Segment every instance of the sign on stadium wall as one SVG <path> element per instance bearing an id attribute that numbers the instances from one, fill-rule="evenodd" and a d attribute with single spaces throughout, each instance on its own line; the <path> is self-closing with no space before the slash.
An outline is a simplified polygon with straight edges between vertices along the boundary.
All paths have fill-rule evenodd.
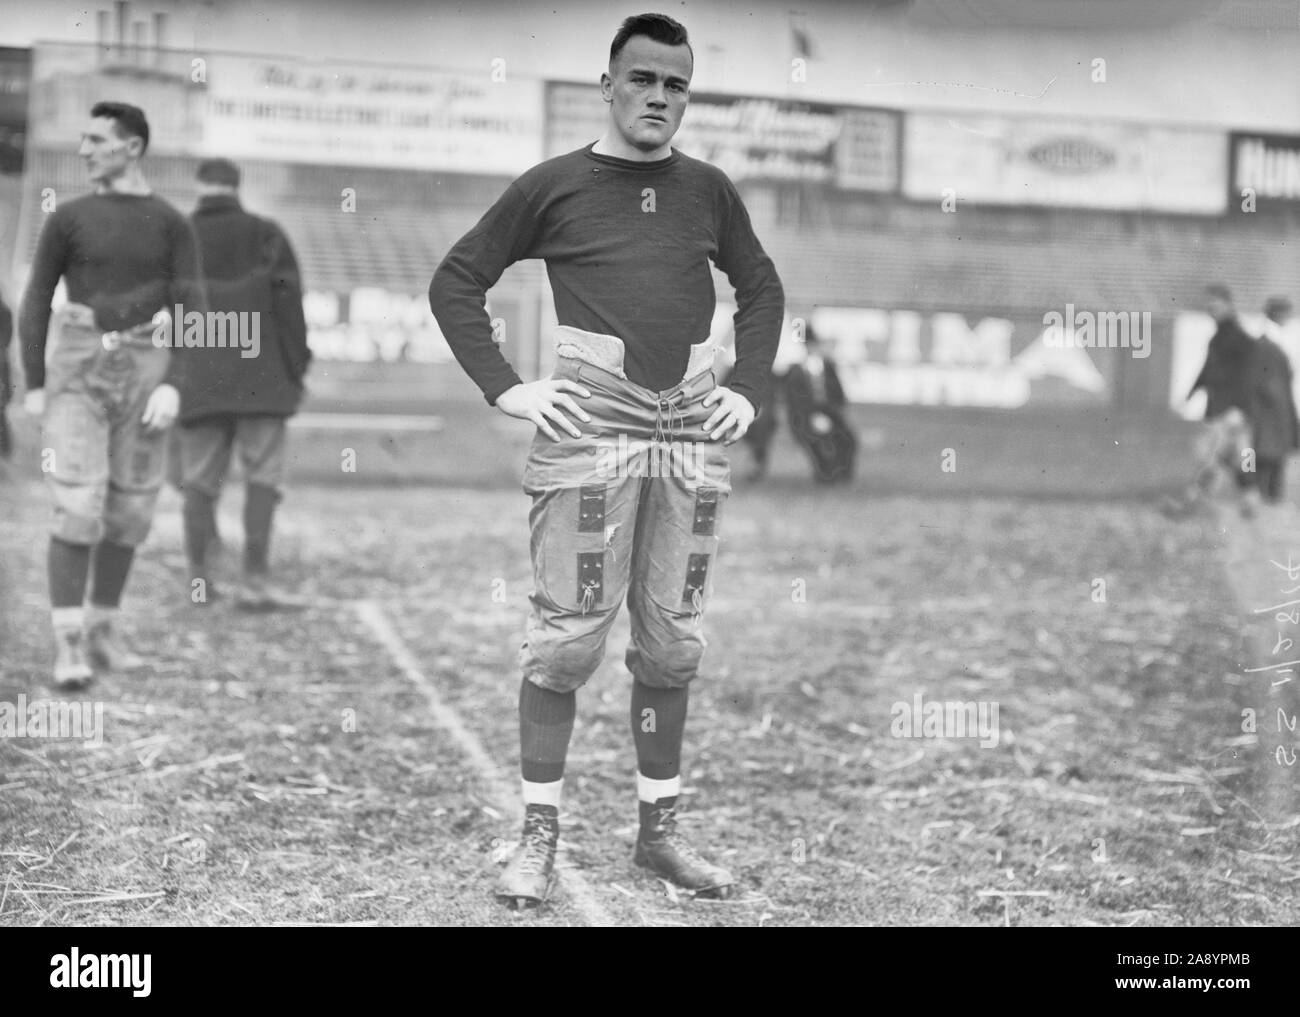
<path id="1" fill-rule="evenodd" d="M 107 94 L 145 108 L 152 128 L 151 150 L 159 153 L 329 165 L 353 165 L 515 176 L 540 160 L 542 151 L 542 83 L 514 78 L 494 82 L 489 68 L 477 73 L 339 63 L 305 59 L 158 51 L 101 52 L 94 46 L 43 43 L 36 48 L 33 70 L 33 144 L 62 150 L 75 145 L 89 106 Z"/>
<path id="2" fill-rule="evenodd" d="M 1219 214 L 1225 210 L 1227 137 L 1220 131 L 1052 118 L 1014 118 L 991 115 L 917 113 L 907 115 L 904 122 L 902 190 L 907 198 L 939 204 L 952 194 L 960 202 Z"/>
<path id="3" fill-rule="evenodd" d="M 1265 210 L 1276 207 L 1300 205 L 1300 136 L 1237 132 L 1231 136 L 1231 188 L 1228 200 L 1230 211 L 1240 207 L 1247 197 L 1248 190 L 1253 194 L 1255 210 Z"/>
<path id="4" fill-rule="evenodd" d="M 1044 317 L 967 315 L 953 312 L 923 312 L 850 307 L 820 307 L 811 315 L 810 326 L 834 354 L 848 400 L 859 403 L 964 407 L 1016 408 L 1032 405 L 1067 407 L 1107 404 L 1112 398 L 1122 358 L 1135 355 L 1135 349 L 1098 344 L 1105 332 L 1094 332 L 1088 340 L 1080 327 L 1068 337 L 1044 322 Z M 787 360 L 795 340 L 789 331 L 782 339 Z M 1087 310 L 1070 314 L 1077 321 L 1086 321 Z"/>
<path id="5" fill-rule="evenodd" d="M 541 83 L 525 80 L 493 81 L 490 74 L 342 64 L 324 61 L 215 55 L 209 61 L 204 148 L 229 157 L 329 164 L 346 164 L 513 175 L 536 163 L 541 156 Z"/>
<path id="6" fill-rule="evenodd" d="M 899 115 L 894 111 L 798 102 L 777 99 L 693 93 L 672 147 L 719 167 L 733 180 L 780 180 L 830 183 L 845 190 L 896 191 L 898 184 Z M 547 84 L 546 153 L 549 158 L 583 147 L 600 137 L 607 125 L 608 109 L 595 85 L 554 82 Z"/>

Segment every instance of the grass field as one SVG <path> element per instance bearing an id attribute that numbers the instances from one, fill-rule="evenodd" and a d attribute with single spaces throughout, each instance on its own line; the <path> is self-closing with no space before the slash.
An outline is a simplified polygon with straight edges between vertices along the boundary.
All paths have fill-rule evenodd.
<path id="1" fill-rule="evenodd" d="M 167 491 L 128 591 L 136 645 L 154 656 L 149 672 L 106 678 L 78 697 L 103 704 L 104 742 L 0 738 L 0 922 L 7 924 L 267 924 L 271 923 L 737 925 L 1293 925 L 1300 921 L 1300 767 L 1277 762 L 1276 745 L 1297 746 L 1273 714 L 1295 715 L 1300 696 L 1249 668 L 1272 662 L 1274 622 L 1256 609 L 1276 602 L 1292 514 L 1243 523 L 1228 515 L 1171 526 L 1143 503 L 874 497 L 861 490 L 816 492 L 782 479 L 774 487 L 739 486 L 727 508 L 704 670 L 693 692 L 687 736 L 683 828 L 740 876 L 742 893 L 730 902 L 691 901 L 631 865 L 636 812 L 627 713 L 626 618 L 615 625 L 605 665 L 581 693 L 562 818 L 566 869 L 554 900 L 540 911 L 508 912 L 490 897 L 504 845 L 516 837 L 516 655 L 529 588 L 525 497 L 515 489 L 298 487 L 284 505 L 276 550 L 285 577 L 315 598 L 312 610 L 294 617 L 191 608 L 181 574 L 178 498 Z M 3 489 L 4 631 L 0 703 L 40 696 L 50 656 L 43 570 L 45 503 L 38 483 L 11 478 Z M 998 740 L 894 737 L 894 704 L 924 700 L 997 704 Z M 228 495 L 220 523 L 237 545 L 239 500 Z M 1245 708 L 1258 711 L 1258 733 L 1242 732 Z"/>

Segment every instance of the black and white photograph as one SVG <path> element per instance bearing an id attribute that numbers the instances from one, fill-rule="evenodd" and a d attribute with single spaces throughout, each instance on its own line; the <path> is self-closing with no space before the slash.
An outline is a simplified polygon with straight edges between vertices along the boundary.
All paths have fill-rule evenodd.
<path id="1" fill-rule="evenodd" d="M 684 0 L 652 10 L 593 1 L 55 0 L 5 10 L 0 45 L 0 926 L 21 930 L 272 929 L 290 947 L 302 927 L 965 928 L 975 949 L 998 950 L 995 929 L 1280 930 L 1300 923 L 1300 0 Z M 1227 934 L 1198 949 L 1112 949 L 1085 972 L 1114 996 L 1199 993 L 1227 1007 L 1266 986 L 1268 972 Z M 148 996 L 149 968 L 68 940 L 31 976 L 43 986 Z"/>

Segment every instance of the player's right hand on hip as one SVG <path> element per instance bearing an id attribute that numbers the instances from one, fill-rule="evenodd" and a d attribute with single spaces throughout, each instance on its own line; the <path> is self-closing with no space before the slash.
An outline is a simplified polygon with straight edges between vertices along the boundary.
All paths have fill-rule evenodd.
<path id="1" fill-rule="evenodd" d="M 560 441 L 559 436 L 551 425 L 552 420 L 574 437 L 581 437 L 581 431 L 561 410 L 566 409 L 580 420 L 588 423 L 591 419 L 567 393 L 572 393 L 582 398 L 590 397 L 589 389 L 569 380 L 548 378 L 529 383 L 517 384 L 497 397 L 495 404 L 498 409 L 510 416 L 531 421 L 553 441 Z"/>
<path id="2" fill-rule="evenodd" d="M 30 389 L 25 392 L 23 402 L 23 408 L 26 413 L 35 417 L 43 416 L 45 409 L 45 394 L 43 389 Z"/>

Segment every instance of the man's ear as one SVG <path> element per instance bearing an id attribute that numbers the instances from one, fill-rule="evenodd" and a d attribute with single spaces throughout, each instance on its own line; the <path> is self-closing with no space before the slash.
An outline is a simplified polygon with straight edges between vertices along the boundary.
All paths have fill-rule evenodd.
<path id="1" fill-rule="evenodd" d="M 612 96 L 613 82 L 611 76 L 606 72 L 601 75 L 600 86 L 603 100 L 607 103 L 612 102 Z"/>
<path id="2" fill-rule="evenodd" d="M 143 139 L 138 136 L 133 136 L 125 139 L 126 150 L 131 158 L 138 159 L 142 157 L 144 143 Z"/>

